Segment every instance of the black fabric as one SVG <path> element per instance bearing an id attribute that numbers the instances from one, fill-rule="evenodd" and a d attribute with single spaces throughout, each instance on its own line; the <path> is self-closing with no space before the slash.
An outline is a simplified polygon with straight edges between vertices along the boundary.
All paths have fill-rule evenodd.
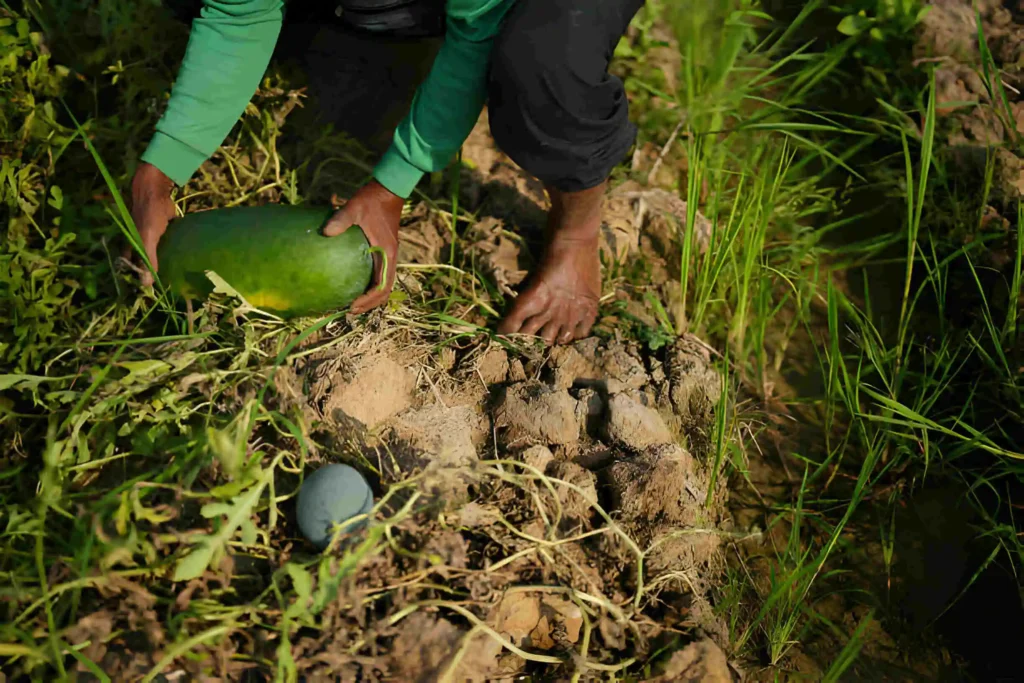
<path id="1" fill-rule="evenodd" d="M 198 17 L 203 5 L 201 0 L 163 0 L 164 6 L 168 8 L 174 18 L 180 22 L 190 24 L 194 18 Z"/>
<path id="2" fill-rule="evenodd" d="M 433 38 L 444 36 L 446 23 L 445 0 L 289 0 L 285 6 L 285 24 L 314 23 L 335 24 L 356 32 L 390 38 Z M 198 16 L 203 6 L 203 0 L 162 0 L 164 4 L 178 21 L 189 23 Z"/>
<path id="3" fill-rule="evenodd" d="M 342 23 L 352 29 L 373 34 L 384 34 L 400 37 L 436 37 L 444 34 L 446 21 L 444 0 L 338 0 L 339 15 Z"/>
<path id="4" fill-rule="evenodd" d="M 489 116 L 492 135 L 501 149 L 526 171 L 559 190 L 572 192 L 593 188 L 605 180 L 613 168 L 623 160 L 635 140 L 637 128 L 628 118 L 628 104 L 622 81 L 607 72 L 616 45 L 645 0 L 518 0 L 507 16 L 493 51 L 489 82 Z"/>

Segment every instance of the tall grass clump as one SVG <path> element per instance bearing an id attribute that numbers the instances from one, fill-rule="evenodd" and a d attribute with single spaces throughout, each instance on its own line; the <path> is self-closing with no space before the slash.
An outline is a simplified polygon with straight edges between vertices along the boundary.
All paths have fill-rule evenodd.
<path id="1" fill-rule="evenodd" d="M 1012 506 L 1022 480 L 1020 339 L 1018 325 L 1021 279 L 1020 215 L 1011 235 L 1011 265 L 1001 273 L 995 290 L 1006 305 L 993 305 L 992 277 L 976 264 L 984 241 L 950 246 L 937 228 L 936 213 L 950 199 L 936 175 L 948 178 L 950 158 L 940 143 L 933 65 L 920 66 L 920 127 L 907 128 L 907 114 L 881 98 L 877 117 L 851 116 L 822 107 L 854 62 L 869 70 L 895 62 L 883 52 L 889 45 L 904 45 L 926 9 L 916 2 L 836 17 L 837 34 L 823 50 L 805 29 L 810 17 L 831 9 L 823 3 L 807 2 L 788 24 L 779 26 L 754 2 L 718 4 L 685 2 L 659 6 L 671 23 L 682 58 L 682 86 L 672 95 L 681 131 L 675 144 L 687 169 L 676 191 L 688 202 L 686 220 L 679 220 L 680 302 L 664 301 L 665 310 L 686 312 L 673 320 L 676 332 L 695 332 L 727 348 L 748 406 L 759 404 L 758 417 L 786 404 L 798 420 L 780 433 L 795 440 L 778 455 L 804 472 L 788 472 L 793 496 L 769 517 L 788 528 L 762 574 L 737 572 L 759 593 L 759 606 L 737 622 L 736 645 L 778 666 L 811 629 L 831 622 L 814 605 L 840 581 L 852 539 L 873 523 L 883 543 L 877 566 L 892 567 L 896 509 L 912 503 L 917 490 L 953 481 L 974 514 L 977 536 L 989 545 L 981 565 L 973 567 L 961 594 L 997 557 L 1019 570 L 1023 556 Z M 869 221 L 894 193 L 901 193 L 902 219 L 890 232 L 838 243 L 832 235 Z M 851 633 L 821 629 L 845 643 L 827 676 L 832 681 L 853 663 L 866 627 L 866 619 Z M 997 115 L 1005 116 L 1007 98 L 990 53 L 983 48 L 979 75 L 988 82 Z M 952 279 L 967 289 L 974 315 L 966 328 L 950 315 L 964 304 L 950 300 Z M 861 210 L 841 202 L 841 192 L 878 192 L 876 204 Z M 878 616 L 897 629 L 900 615 L 886 609 L 888 596 L 861 597 L 882 610 Z M 874 263 L 899 272 L 894 283 L 874 281 L 867 274 Z M 750 428 L 751 457 L 762 457 L 758 439 L 779 430 Z M 706 248 L 696 230 L 699 211 L 713 226 Z M 811 378 L 814 393 L 798 392 L 789 380 L 798 375 Z M 745 464 L 719 457 L 744 479 L 750 480 Z M 898 156 L 871 156 L 896 147 Z M 895 310 L 895 320 L 883 320 L 882 311 Z"/>
<path id="2" fill-rule="evenodd" d="M 687 219 L 679 221 L 680 305 L 668 300 L 665 309 L 686 311 L 674 320 L 675 329 L 708 337 L 727 347 L 748 405 L 791 407 L 801 426 L 781 432 L 801 443 L 780 451 L 781 460 L 802 465 L 803 475 L 790 474 L 794 496 L 770 517 L 788 527 L 764 574 L 736 572 L 758 592 L 761 605 L 737 622 L 736 649 L 756 649 L 774 666 L 817 625 L 830 623 L 813 605 L 840 582 L 851 540 L 871 518 L 884 520 L 872 536 L 884 539 L 879 565 L 892 568 L 896 508 L 911 504 L 917 490 L 952 480 L 977 519 L 977 534 L 991 549 L 966 578 L 966 592 L 986 566 L 998 558 L 1019 570 L 1023 555 L 1012 505 L 1022 482 L 1019 307 L 1021 283 L 1020 215 L 1012 235 L 1011 267 L 1001 272 L 996 297 L 1007 305 L 994 306 L 991 275 L 977 265 L 984 242 L 949 247 L 936 224 L 936 214 L 949 200 L 936 176 L 948 177 L 950 160 L 940 142 L 933 65 L 919 68 L 921 127 L 907 128 L 907 115 L 880 97 L 877 119 L 822 110 L 829 88 L 840 88 L 852 63 L 869 70 L 899 63 L 884 52 L 891 45 L 903 45 L 927 9 L 914 1 L 837 17 L 837 35 L 824 50 L 804 30 L 810 16 L 828 10 L 824 3 L 807 2 L 788 25 L 777 26 L 757 3 L 683 3 L 660 6 L 672 24 L 682 57 L 682 85 L 674 95 L 681 131 L 675 143 L 687 169 L 676 191 L 687 202 Z M 833 235 L 865 222 L 896 193 L 901 193 L 902 221 L 892 232 L 838 244 Z M 1008 101 L 989 50 L 982 48 L 979 75 L 989 84 L 997 116 L 1005 116 Z M 829 633 L 846 643 L 827 675 L 831 681 L 852 665 L 867 619 L 852 633 Z M 975 313 L 967 328 L 953 322 L 950 280 L 966 284 Z M 877 205 L 860 212 L 841 203 L 841 190 L 878 191 Z M 874 281 L 866 274 L 873 263 L 899 270 L 898 285 Z M 878 617 L 898 626 L 899 614 L 886 610 L 888 595 L 862 598 L 883 608 Z M 695 229 L 700 211 L 713 227 L 706 249 Z M 812 378 L 815 393 L 799 392 L 787 381 L 798 375 Z M 751 428 L 752 457 L 762 457 L 758 438 L 775 430 Z M 719 458 L 744 480 L 751 476 L 742 463 Z M 882 310 L 896 309 L 894 325 L 884 320 Z M 899 156 L 871 157 L 895 146 Z M 991 187 L 991 161 L 985 187 Z"/>

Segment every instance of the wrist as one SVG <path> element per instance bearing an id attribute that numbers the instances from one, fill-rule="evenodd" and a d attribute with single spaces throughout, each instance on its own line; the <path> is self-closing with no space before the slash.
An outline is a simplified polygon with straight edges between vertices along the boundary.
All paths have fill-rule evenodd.
<path id="1" fill-rule="evenodd" d="M 174 186 L 174 181 L 156 166 L 147 162 L 142 162 L 137 169 L 133 185 L 137 183 L 148 191 L 169 194 Z"/>
<path id="2" fill-rule="evenodd" d="M 405 202 L 404 198 L 394 193 L 376 179 L 374 178 L 369 181 L 365 186 L 366 190 L 372 194 L 376 200 L 380 202 L 390 209 L 396 208 L 400 211 Z"/>

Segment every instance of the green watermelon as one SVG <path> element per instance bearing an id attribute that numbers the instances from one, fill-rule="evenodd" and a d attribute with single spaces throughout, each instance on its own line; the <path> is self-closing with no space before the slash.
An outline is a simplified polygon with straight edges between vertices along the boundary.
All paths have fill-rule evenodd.
<path id="1" fill-rule="evenodd" d="M 336 237 L 325 237 L 321 230 L 332 214 L 331 208 L 267 205 L 252 207 L 236 207 L 191 213 L 171 222 L 158 247 L 159 278 L 174 292 L 189 299 L 203 299 L 213 291 L 213 285 L 204 271 L 214 271 L 255 307 L 285 318 L 321 314 L 346 307 L 367 290 L 372 275 L 373 261 L 369 245 L 361 230 L 355 227 Z"/>

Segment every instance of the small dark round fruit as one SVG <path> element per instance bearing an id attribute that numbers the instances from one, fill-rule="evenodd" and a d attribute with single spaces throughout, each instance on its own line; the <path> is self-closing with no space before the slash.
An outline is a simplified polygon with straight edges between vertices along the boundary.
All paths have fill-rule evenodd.
<path id="1" fill-rule="evenodd" d="M 297 519 L 300 530 L 305 538 L 320 549 L 326 548 L 333 536 L 336 526 L 358 515 L 367 513 L 374 507 L 373 493 L 363 476 L 354 468 L 341 464 L 329 464 L 318 469 L 306 478 L 298 494 L 297 507 Z M 345 531 L 353 531 L 360 527 L 361 523 L 346 526 Z"/>

